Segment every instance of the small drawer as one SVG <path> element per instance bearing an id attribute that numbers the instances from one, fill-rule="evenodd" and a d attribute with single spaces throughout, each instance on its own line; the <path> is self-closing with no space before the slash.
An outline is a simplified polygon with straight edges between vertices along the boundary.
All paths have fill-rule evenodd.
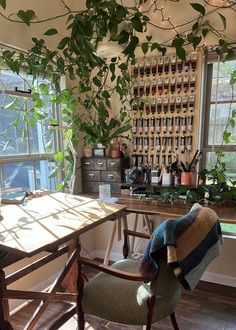
<path id="1" fill-rule="evenodd" d="M 82 158 L 82 168 L 85 169 L 94 169 L 94 159 L 92 158 Z"/>
<path id="2" fill-rule="evenodd" d="M 104 171 L 102 172 L 101 173 L 101 180 L 105 182 L 121 182 L 121 178 L 120 173 L 118 173 L 114 171 Z"/>
<path id="3" fill-rule="evenodd" d="M 104 158 L 97 158 L 95 159 L 94 160 L 94 169 L 97 170 L 106 170 L 107 168 L 106 163 L 106 159 Z"/>
<path id="4" fill-rule="evenodd" d="M 109 159 L 111 158 L 107 159 L 107 170 L 114 171 L 120 171 L 121 165 L 121 159 L 119 158 L 116 159 L 114 158 Z"/>
<path id="5" fill-rule="evenodd" d="M 90 170 L 88 171 L 84 171 L 83 174 L 83 179 L 86 181 L 100 181 L 100 172 L 98 171 L 94 171 Z"/>

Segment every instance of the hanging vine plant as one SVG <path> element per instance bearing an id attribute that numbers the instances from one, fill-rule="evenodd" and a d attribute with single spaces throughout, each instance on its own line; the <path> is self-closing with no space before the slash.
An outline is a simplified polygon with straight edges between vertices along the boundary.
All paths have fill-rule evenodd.
<path id="1" fill-rule="evenodd" d="M 132 80 L 129 71 L 130 64 L 134 63 L 138 47 L 142 49 L 143 54 L 164 55 L 168 49 L 173 49 L 182 60 L 186 57 L 186 47 L 190 46 L 194 49 L 201 47 L 205 49 L 204 40 L 211 34 L 217 38 L 215 50 L 229 59 L 233 55 L 232 40 L 223 34 L 227 26 L 227 18 L 222 14 L 224 10 L 236 11 L 236 1 L 230 1 L 228 5 L 214 6 L 206 0 L 203 5 L 198 3 L 189 3 L 190 8 L 195 16 L 191 23 L 187 20 L 179 25 L 175 25 L 170 17 L 166 15 L 164 8 L 158 1 L 139 0 L 135 6 L 126 6 L 121 0 L 119 4 L 116 0 L 86 0 L 86 10 L 73 10 L 67 5 L 65 0 L 58 0 L 64 7 L 64 13 L 44 19 L 39 19 L 37 13 L 30 9 L 25 10 L 21 9 L 16 13 L 6 16 L 7 0 L 0 0 L 1 16 L 9 22 L 26 24 L 30 29 L 33 25 L 52 21 L 52 26 L 45 32 L 43 38 L 32 37 L 33 47 L 26 53 L 6 50 L 2 50 L 0 57 L 7 67 L 18 75 L 22 69 L 35 78 L 41 75 L 50 78 L 54 89 L 54 93 L 49 92 L 49 89 L 45 83 L 41 83 L 38 90 L 33 90 L 34 96 L 34 105 L 28 113 L 35 121 L 40 120 L 40 109 L 43 105 L 40 93 L 51 97 L 51 102 L 63 105 L 60 115 L 62 121 L 70 125 L 72 136 L 75 144 L 78 143 L 78 132 L 83 131 L 89 134 L 89 127 L 101 119 L 106 122 L 106 126 L 122 134 L 130 129 L 129 118 L 130 109 L 133 101 L 130 91 Z M 98 47 L 105 39 L 122 49 L 121 54 L 110 58 L 102 57 L 98 54 Z M 149 28 L 172 31 L 172 37 L 165 41 L 159 42 L 149 33 Z M 60 39 L 60 34 L 53 25 L 53 21 L 62 17 L 67 17 L 65 29 L 68 33 Z M 60 79 L 63 74 L 76 83 L 72 90 L 61 90 L 60 85 Z M 115 93 L 118 94 L 121 106 L 118 115 L 114 118 L 112 114 L 111 98 Z M 168 26 L 164 28 L 150 20 L 151 13 L 157 13 L 161 22 L 167 22 Z M 46 39 L 55 37 L 59 39 L 56 49 L 48 49 Z M 210 15 L 216 15 L 221 24 L 220 29 L 214 27 L 210 20 Z M 178 1 L 167 1 L 171 5 Z M 53 124 L 57 123 L 54 119 Z"/>

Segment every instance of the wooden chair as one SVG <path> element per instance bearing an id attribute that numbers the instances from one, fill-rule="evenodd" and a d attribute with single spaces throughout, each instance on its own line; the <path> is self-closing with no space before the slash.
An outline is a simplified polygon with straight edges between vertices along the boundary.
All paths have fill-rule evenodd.
<path id="1" fill-rule="evenodd" d="M 174 276 L 173 272 L 167 265 L 163 258 L 160 264 L 160 269 L 155 280 L 149 283 L 144 283 L 143 279 L 138 270 L 139 266 L 139 261 L 128 257 L 128 235 L 144 238 L 150 238 L 150 235 L 124 230 L 124 247 L 123 249 L 124 259 L 114 264 L 110 267 L 99 263 L 99 262 L 82 257 L 78 258 L 79 269 L 78 284 L 79 289 L 78 298 L 78 306 L 79 330 L 84 330 L 84 313 L 94 315 L 109 321 L 130 325 L 146 325 L 147 330 L 151 329 L 151 324 L 169 316 L 175 330 L 179 329 L 175 318 L 174 309 L 180 298 L 180 287 L 178 279 Z M 84 286 L 82 272 L 82 265 L 90 266 L 102 272 L 97 275 Z"/>

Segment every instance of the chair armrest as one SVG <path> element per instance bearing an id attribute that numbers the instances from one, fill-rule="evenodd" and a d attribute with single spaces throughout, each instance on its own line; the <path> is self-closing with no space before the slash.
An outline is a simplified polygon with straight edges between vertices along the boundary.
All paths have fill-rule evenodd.
<path id="1" fill-rule="evenodd" d="M 89 266 L 98 270 L 114 276 L 117 277 L 128 280 L 137 281 L 143 281 L 143 277 L 138 273 L 132 273 L 121 271 L 117 269 L 107 266 L 95 260 L 93 260 L 83 257 L 79 257 L 78 259 L 78 263 Z"/>

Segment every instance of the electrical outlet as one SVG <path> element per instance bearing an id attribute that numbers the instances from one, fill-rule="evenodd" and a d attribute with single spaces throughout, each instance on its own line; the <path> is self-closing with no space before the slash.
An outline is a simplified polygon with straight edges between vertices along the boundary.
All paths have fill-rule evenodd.
<path id="1" fill-rule="evenodd" d="M 147 226 L 145 225 L 144 224 L 142 231 L 144 232 L 142 233 L 149 234 L 149 230 Z"/>
<path id="2" fill-rule="evenodd" d="M 149 220 L 148 221 L 149 226 L 146 225 L 144 221 L 143 225 L 142 232 L 146 234 L 151 234 L 153 231 L 154 226 L 153 221 Z M 150 227 L 150 232 L 149 230 Z"/>

